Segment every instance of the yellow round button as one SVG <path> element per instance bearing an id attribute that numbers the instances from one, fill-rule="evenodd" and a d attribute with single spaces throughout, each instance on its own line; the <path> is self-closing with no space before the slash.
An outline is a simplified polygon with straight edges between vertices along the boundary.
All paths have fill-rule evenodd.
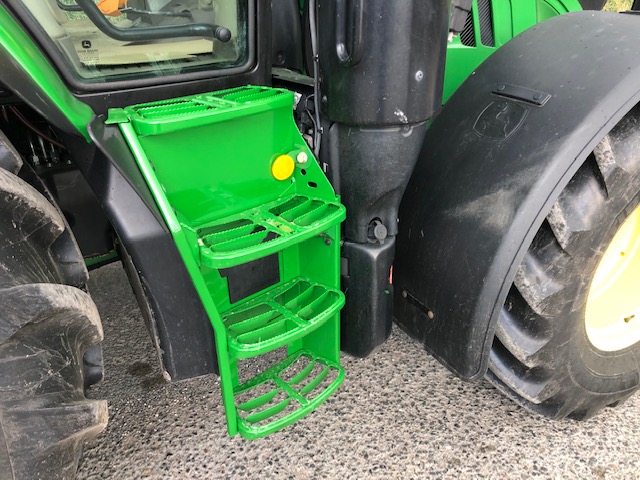
<path id="1" fill-rule="evenodd" d="M 274 178 L 278 180 L 285 180 L 291 177 L 293 173 L 295 168 L 295 164 L 294 160 L 291 156 L 287 155 L 281 155 L 276 158 L 271 167 L 271 172 Z"/>

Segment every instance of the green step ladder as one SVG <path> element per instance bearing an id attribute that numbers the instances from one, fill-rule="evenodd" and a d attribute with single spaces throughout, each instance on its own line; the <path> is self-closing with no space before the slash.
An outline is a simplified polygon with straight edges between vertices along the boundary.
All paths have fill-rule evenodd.
<path id="1" fill-rule="evenodd" d="M 239 433 L 246 438 L 259 438 L 287 426 L 314 410 L 342 384 L 345 373 L 339 362 L 339 313 L 346 300 L 339 286 L 340 225 L 346 212 L 296 127 L 292 113 L 294 94 L 282 89 L 248 86 L 110 110 L 107 123 L 118 124 L 136 159 L 181 254 L 213 325 L 221 380 L 222 397 L 230 436 Z M 239 378 L 239 364 L 284 348 L 286 357 L 246 380 Z M 271 272 L 248 280 L 251 270 Z"/>

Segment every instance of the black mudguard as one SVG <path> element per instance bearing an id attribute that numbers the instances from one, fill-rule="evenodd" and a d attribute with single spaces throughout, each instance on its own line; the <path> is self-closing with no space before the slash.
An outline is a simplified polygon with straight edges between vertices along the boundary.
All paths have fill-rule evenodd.
<path id="1" fill-rule="evenodd" d="M 614 13 L 580 12 L 554 18 L 527 31 L 504 46 L 479 67 L 456 92 L 428 130 L 422 152 L 402 202 L 394 268 L 394 314 L 399 325 L 424 344 L 426 349 L 460 377 L 473 380 L 485 374 L 498 315 L 524 254 L 555 199 L 599 141 L 640 99 L 640 16 Z"/>
<path id="2" fill-rule="evenodd" d="M 80 137 L 60 133 L 64 143 L 68 145 L 76 163 L 103 207 L 121 243 L 120 254 L 163 368 L 165 379 L 179 380 L 217 372 L 214 334 L 211 324 L 171 235 L 139 170 L 130 150 L 117 126 L 105 125 L 103 116 L 93 118 L 88 127 L 93 143 L 89 144 Z"/>

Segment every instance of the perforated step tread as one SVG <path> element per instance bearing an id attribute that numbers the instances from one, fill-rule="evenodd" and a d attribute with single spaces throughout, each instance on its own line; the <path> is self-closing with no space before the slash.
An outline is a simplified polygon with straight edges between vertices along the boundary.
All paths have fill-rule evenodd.
<path id="1" fill-rule="evenodd" d="M 242 359 L 264 354 L 301 338 L 319 327 L 340 310 L 345 302 L 344 294 L 338 289 L 330 288 L 305 278 L 297 278 L 263 294 L 222 314 L 222 320 L 227 330 L 229 351 L 234 358 Z"/>
<path id="2" fill-rule="evenodd" d="M 108 123 L 118 123 L 130 121 L 138 135 L 155 135 L 168 133 L 189 128 L 221 122 L 244 116 L 271 110 L 275 108 L 289 106 L 292 101 L 292 93 L 286 90 L 259 86 L 242 86 L 220 91 L 146 103 L 127 107 L 123 109 L 110 109 Z"/>
<path id="3" fill-rule="evenodd" d="M 279 430 L 295 422 L 315 409 L 327 399 L 344 381 L 344 370 L 340 365 L 307 351 L 299 351 L 271 368 L 238 387 L 234 391 L 238 416 L 238 431 L 244 437 L 250 439 L 259 438 Z"/>
<path id="4" fill-rule="evenodd" d="M 246 211 L 203 225 L 196 229 L 200 251 L 200 263 L 211 268 L 227 268 L 264 257 L 319 234 L 344 220 L 346 213 L 344 206 L 337 202 L 332 202 L 300 195 L 291 195 Z"/>

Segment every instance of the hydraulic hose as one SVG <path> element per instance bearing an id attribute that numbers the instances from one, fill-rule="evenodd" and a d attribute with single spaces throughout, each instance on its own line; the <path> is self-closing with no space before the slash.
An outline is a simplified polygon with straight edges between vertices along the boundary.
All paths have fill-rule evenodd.
<path id="1" fill-rule="evenodd" d="M 227 28 L 222 26 L 211 24 L 199 24 L 177 25 L 154 27 L 148 27 L 137 29 L 122 29 L 115 26 L 106 18 L 92 0 L 76 0 L 76 2 L 82 9 L 89 19 L 104 33 L 115 40 L 124 41 L 134 41 L 157 40 L 172 37 L 212 37 L 217 39 L 222 42 L 228 42 L 231 38 L 231 31 Z"/>

